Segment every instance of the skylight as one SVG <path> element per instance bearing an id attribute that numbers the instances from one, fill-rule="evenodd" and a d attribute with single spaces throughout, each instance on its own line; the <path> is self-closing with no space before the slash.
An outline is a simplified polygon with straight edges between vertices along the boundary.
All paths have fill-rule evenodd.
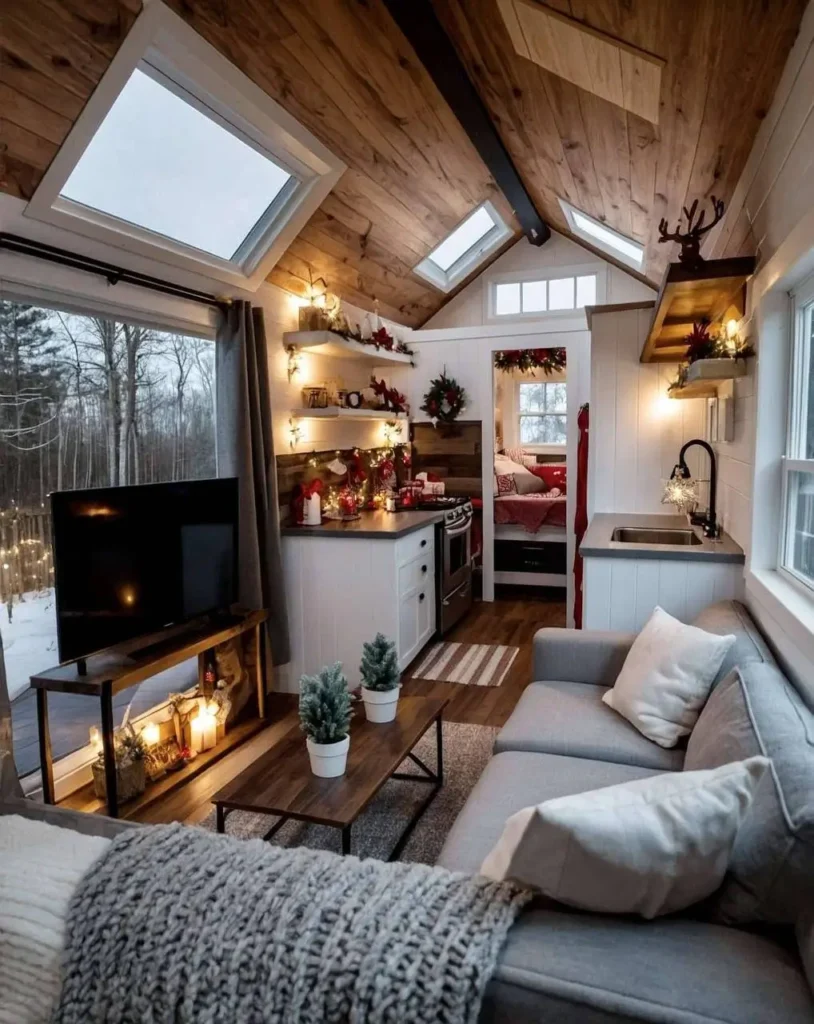
<path id="1" fill-rule="evenodd" d="M 444 291 L 448 291 L 469 274 L 512 233 L 491 203 L 487 201 L 471 213 L 423 260 L 414 268 L 415 272 L 433 283 Z"/>
<path id="2" fill-rule="evenodd" d="M 158 261 L 176 270 L 204 275 L 231 286 L 256 291 L 339 179 L 347 166 L 289 113 L 162 2 L 146 3 L 42 178 L 25 211 L 26 216 L 111 246 L 137 259 Z"/>
<path id="3" fill-rule="evenodd" d="M 263 215 L 293 177 L 282 167 L 199 109 L 191 99 L 137 68 L 125 85 L 61 191 L 61 197 L 224 259 L 233 259 Z"/>
<path id="4" fill-rule="evenodd" d="M 466 218 L 428 257 L 445 273 L 465 253 L 483 239 L 485 235 L 495 227 L 495 223 L 485 207 L 480 207 Z"/>
<path id="5" fill-rule="evenodd" d="M 644 261 L 644 249 L 642 245 L 582 212 L 560 199 L 561 205 L 566 215 L 569 225 L 574 233 L 615 258 L 636 269 L 641 269 Z"/>

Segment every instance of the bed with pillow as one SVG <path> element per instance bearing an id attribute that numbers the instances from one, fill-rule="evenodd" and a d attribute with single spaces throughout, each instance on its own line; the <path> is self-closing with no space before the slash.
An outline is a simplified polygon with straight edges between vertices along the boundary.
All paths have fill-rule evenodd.
<path id="1" fill-rule="evenodd" d="M 495 543 L 495 582 L 520 585 L 565 587 L 567 582 L 566 532 L 566 463 L 561 460 L 554 462 L 537 462 L 537 456 L 514 448 L 495 455 L 494 500 Z"/>

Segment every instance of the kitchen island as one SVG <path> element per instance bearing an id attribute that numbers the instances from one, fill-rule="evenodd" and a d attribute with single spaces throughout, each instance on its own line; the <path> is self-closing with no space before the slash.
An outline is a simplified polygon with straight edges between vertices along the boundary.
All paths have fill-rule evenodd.
<path id="1" fill-rule="evenodd" d="M 677 515 L 651 515 L 631 513 L 595 513 L 579 548 L 584 561 L 583 594 L 583 623 L 585 628 L 637 631 L 645 624 L 656 604 L 681 621 L 690 622 L 704 607 L 715 601 L 742 597 L 745 553 L 725 532 L 716 541 L 705 538 L 699 527 L 691 527 L 685 517 Z M 674 543 L 658 543 L 653 540 L 665 539 L 664 532 L 677 535 Z"/>
<path id="2" fill-rule="evenodd" d="M 365 511 L 357 521 L 329 521 L 314 527 L 291 526 L 282 528 L 282 547 L 291 640 L 290 687 L 297 688 L 301 674 L 314 674 L 324 666 L 340 661 L 352 688 L 359 685 L 362 644 L 381 632 L 396 643 L 401 670 L 405 668 L 436 633 L 436 526 L 444 517 L 443 511 L 403 511 L 397 512 Z"/>

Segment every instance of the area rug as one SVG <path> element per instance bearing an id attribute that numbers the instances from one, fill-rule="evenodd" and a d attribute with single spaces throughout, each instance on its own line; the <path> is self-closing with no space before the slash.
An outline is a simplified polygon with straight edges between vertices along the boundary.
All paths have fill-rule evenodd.
<path id="1" fill-rule="evenodd" d="M 434 645 L 426 658 L 412 674 L 413 678 L 491 687 L 500 685 L 508 672 L 519 650 L 517 646 L 507 646 L 448 642 Z"/>
<path id="2" fill-rule="evenodd" d="M 497 728 L 445 722 L 443 726 L 444 750 L 444 785 L 419 821 L 399 859 L 416 863 L 435 864 L 450 828 L 490 758 Z M 427 794 L 427 784 L 390 780 L 385 784 L 364 813 L 352 826 L 352 854 L 362 857 L 387 858 L 412 814 Z M 283 846 L 304 846 L 338 852 L 341 846 L 339 829 L 289 820 L 270 841 Z M 234 810 L 226 819 L 226 832 L 242 838 L 260 838 L 271 828 L 275 821 L 275 817 Z M 435 729 L 431 729 L 413 750 L 431 769 L 435 767 Z M 215 832 L 216 820 L 214 810 L 200 825 Z M 406 774 L 420 774 L 410 760 L 404 762 L 400 770 Z"/>

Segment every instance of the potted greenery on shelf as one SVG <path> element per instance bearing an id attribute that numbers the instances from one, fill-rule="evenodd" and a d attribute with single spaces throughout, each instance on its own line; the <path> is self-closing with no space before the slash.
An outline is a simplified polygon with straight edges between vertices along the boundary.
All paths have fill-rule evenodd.
<path id="1" fill-rule="evenodd" d="M 349 746 L 349 727 L 351 716 L 351 698 L 341 664 L 326 667 L 316 676 L 302 675 L 300 683 L 299 712 L 301 727 L 306 734 L 306 741 L 312 771 L 317 777 L 328 778 L 338 777 L 345 773 Z"/>
<path id="2" fill-rule="evenodd" d="M 400 673 L 398 665 L 398 657 L 395 644 L 382 634 L 378 633 L 372 642 L 363 644 L 363 653 L 360 668 L 362 679 L 362 696 L 365 706 L 367 720 L 374 723 L 383 723 L 393 721 L 396 715 L 400 686 Z"/>

